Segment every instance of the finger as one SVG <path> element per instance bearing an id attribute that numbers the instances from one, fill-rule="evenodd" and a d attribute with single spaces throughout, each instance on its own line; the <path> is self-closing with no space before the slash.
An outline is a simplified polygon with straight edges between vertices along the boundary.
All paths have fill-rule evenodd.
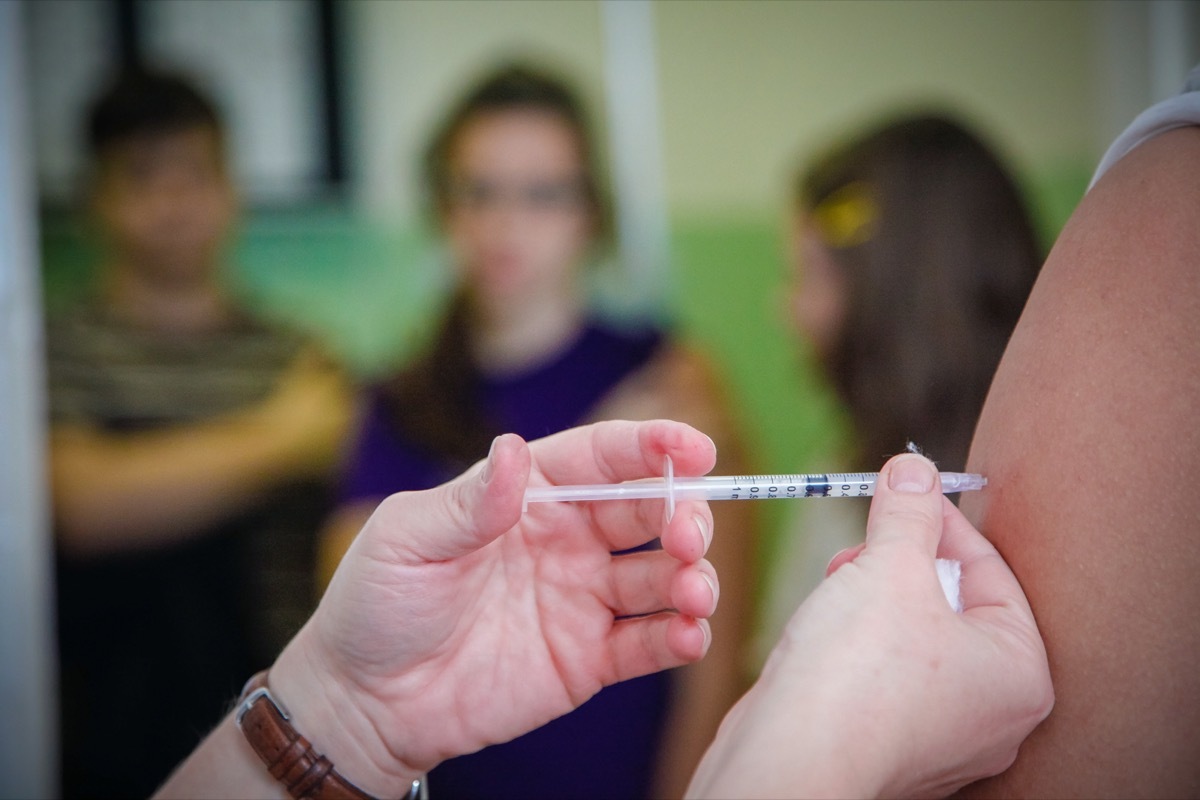
<path id="1" fill-rule="evenodd" d="M 505 434 L 495 439 L 487 459 L 452 481 L 430 490 L 395 494 L 386 499 L 377 511 L 384 529 L 393 536 L 391 543 L 400 557 L 412 563 L 449 560 L 476 551 L 515 525 L 520 520 L 523 497 L 530 470 L 530 449 L 516 434 Z"/>
<path id="2" fill-rule="evenodd" d="M 673 608 L 692 617 L 707 618 L 715 611 L 719 593 L 716 572 L 707 561 L 691 565 L 683 564 L 662 551 L 627 554 L 613 558 L 609 581 L 610 591 L 609 606 L 617 616 L 645 615 Z"/>
<path id="3" fill-rule="evenodd" d="M 705 501 L 679 501 L 670 522 L 665 520 L 665 502 L 657 500 L 590 502 L 587 510 L 593 521 L 594 527 L 604 539 L 609 550 L 615 552 L 639 547 L 661 536 L 663 549 L 682 562 L 691 563 L 703 557 L 711 543 L 714 529 L 711 511 Z"/>
<path id="4" fill-rule="evenodd" d="M 960 594 L 964 610 L 982 606 L 1011 605 L 1023 609 L 1029 609 L 1028 602 L 1014 574 L 992 544 L 972 526 L 959 509 L 946 499 L 943 508 L 943 533 L 938 552 L 939 557 L 956 559 L 962 563 L 962 575 L 960 583 Z"/>
<path id="5" fill-rule="evenodd" d="M 865 547 L 866 543 L 860 543 L 851 547 L 842 549 L 833 556 L 826 568 L 825 575 L 827 578 L 834 573 L 840 567 L 855 560 Z"/>
<path id="6" fill-rule="evenodd" d="M 868 517 L 866 543 L 869 548 L 892 543 L 915 544 L 928 554 L 932 563 L 942 534 L 943 506 L 940 478 L 932 462 L 920 455 L 905 453 L 891 459 L 881 471 Z"/>
<path id="7" fill-rule="evenodd" d="M 661 533 L 663 549 L 674 557 L 686 563 L 696 562 L 708 552 L 716 533 L 712 511 L 707 501 L 697 500 L 677 501 L 674 515 L 666 524 Z M 724 535 L 741 536 L 749 535 L 748 531 L 726 531 Z"/>
<path id="8" fill-rule="evenodd" d="M 938 551 L 938 557 L 957 559 L 965 564 L 977 559 L 997 553 L 996 549 L 983 535 L 979 533 L 958 508 L 947 498 L 943 497 L 942 513 L 943 517 L 943 529 Z"/>
<path id="9" fill-rule="evenodd" d="M 709 562 L 701 561 L 680 570 L 675 576 L 670 593 L 673 608 L 686 616 L 697 619 L 707 619 L 715 613 L 719 603 L 720 592 L 719 581 L 715 570 Z"/>
<path id="10" fill-rule="evenodd" d="M 609 636 L 609 647 L 612 665 L 611 672 L 603 679 L 606 685 L 694 662 L 703 657 L 711 644 L 711 630 L 707 621 L 673 613 L 664 613 L 646 617 L 619 621 L 615 623 Z"/>
<path id="11" fill-rule="evenodd" d="M 621 500 L 617 501 L 589 502 L 585 504 L 585 511 L 590 517 L 593 529 L 603 540 L 605 546 L 611 553 L 640 547 L 662 536 L 665 524 L 665 502 L 658 500 Z"/>
<path id="12" fill-rule="evenodd" d="M 701 432 L 683 423 L 666 420 L 655 420 L 646 422 L 607 421 L 564 431 L 531 444 L 538 471 L 549 483 L 557 485 L 618 482 L 663 475 L 665 456 L 671 456 L 676 474 L 690 477 L 705 474 L 715 465 L 716 450 L 712 440 Z"/>

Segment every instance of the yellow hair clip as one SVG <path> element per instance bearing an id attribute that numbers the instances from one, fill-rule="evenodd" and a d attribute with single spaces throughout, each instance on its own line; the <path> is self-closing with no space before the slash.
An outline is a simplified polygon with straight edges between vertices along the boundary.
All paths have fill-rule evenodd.
<path id="1" fill-rule="evenodd" d="M 869 187 L 860 180 L 845 185 L 834 191 L 814 208 L 811 215 L 827 244 L 836 248 L 852 247 L 867 241 L 874 234 L 878 211 L 877 205 L 870 195 Z"/>

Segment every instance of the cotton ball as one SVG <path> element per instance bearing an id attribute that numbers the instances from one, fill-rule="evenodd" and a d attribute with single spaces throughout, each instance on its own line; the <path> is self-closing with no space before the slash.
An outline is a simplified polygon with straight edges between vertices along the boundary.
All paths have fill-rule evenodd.
<path id="1" fill-rule="evenodd" d="M 950 605 L 955 612 L 962 613 L 962 604 L 960 591 L 961 569 L 961 561 L 946 559 L 937 559 L 935 564 L 938 577 L 945 596 Z"/>

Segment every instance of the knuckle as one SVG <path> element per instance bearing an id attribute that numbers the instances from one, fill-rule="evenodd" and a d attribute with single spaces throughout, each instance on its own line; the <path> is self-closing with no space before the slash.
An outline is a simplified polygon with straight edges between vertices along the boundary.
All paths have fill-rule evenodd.
<path id="1" fill-rule="evenodd" d="M 471 493 L 466 482 L 460 480 L 451 484 L 443 495 L 443 501 L 441 507 L 451 530 L 472 530 L 475 526 L 474 509 L 471 502 Z"/>
<path id="2" fill-rule="evenodd" d="M 940 527 L 942 519 L 940 509 L 934 509 L 930 504 L 911 503 L 913 504 L 892 504 L 880 510 L 876 524 L 892 526 L 917 527 L 922 529 Z"/>

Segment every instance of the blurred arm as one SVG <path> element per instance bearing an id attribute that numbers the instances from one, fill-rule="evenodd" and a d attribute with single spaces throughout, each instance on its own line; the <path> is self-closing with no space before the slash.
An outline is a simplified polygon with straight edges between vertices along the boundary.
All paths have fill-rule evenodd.
<path id="1" fill-rule="evenodd" d="M 355 538 L 383 498 L 376 501 L 360 501 L 347 504 L 335 510 L 322 529 L 318 542 L 316 565 L 317 574 L 316 589 L 319 596 L 328 585 L 338 565 Z"/>
<path id="2" fill-rule="evenodd" d="M 711 620 L 713 635 L 711 648 L 703 661 L 676 670 L 677 687 L 664 729 L 668 731 L 652 797 L 682 797 L 693 773 L 727 711 L 750 685 L 745 668 L 752 625 L 756 554 L 756 517 L 751 503 L 729 502 L 711 504 L 715 533 L 707 556 L 720 576 L 721 593 L 718 608 Z M 685 422 L 709 435 L 717 445 L 717 463 L 713 474 L 743 474 L 747 472 L 742 444 L 717 375 L 702 354 L 675 344 L 612 392 L 595 418 L 636 419 L 668 418 Z"/>
<path id="3" fill-rule="evenodd" d="M 50 435 L 50 461 L 54 511 L 62 548 L 77 553 L 112 551 L 184 539 L 247 507 L 266 490 L 286 480 L 323 474 L 332 465 L 349 418 L 350 397 L 341 374 L 305 363 L 296 365 L 273 395 L 256 407 L 206 422 L 141 433 L 113 434 L 80 425 L 56 425 Z"/>
<path id="4" fill-rule="evenodd" d="M 1137 148 L 1109 171 L 1083 200 L 1050 255 L 995 378 L 976 433 L 968 469 L 989 476 L 989 491 L 964 497 L 963 510 L 1003 554 L 1026 591 L 1046 643 L 1057 700 L 1053 713 L 1025 743 L 1014 766 L 1005 774 L 967 789 L 974 796 L 1195 797 L 1200 791 L 1196 738 L 1200 725 L 1200 579 L 1200 491 L 1200 427 L 1195 420 L 1200 389 L 1200 128 L 1184 128 L 1161 135 Z"/>

